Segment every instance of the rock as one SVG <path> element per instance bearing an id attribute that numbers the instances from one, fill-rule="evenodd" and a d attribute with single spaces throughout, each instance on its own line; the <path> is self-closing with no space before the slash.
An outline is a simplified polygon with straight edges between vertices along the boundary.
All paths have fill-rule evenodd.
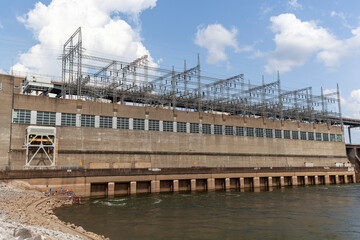
<path id="1" fill-rule="evenodd" d="M 43 240 L 44 238 L 39 234 L 35 236 L 28 239 L 29 240 Z"/>
<path id="2" fill-rule="evenodd" d="M 26 228 L 18 228 L 14 230 L 14 237 L 19 237 L 17 238 L 22 239 L 31 238 L 32 236 L 32 234 L 30 230 Z"/>

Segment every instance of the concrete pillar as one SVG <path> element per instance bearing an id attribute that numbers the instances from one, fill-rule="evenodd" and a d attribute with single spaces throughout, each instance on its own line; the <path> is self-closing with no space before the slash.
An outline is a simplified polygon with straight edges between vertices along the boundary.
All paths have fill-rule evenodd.
<path id="1" fill-rule="evenodd" d="M 55 125 L 57 126 L 61 126 L 61 113 L 60 112 L 56 112 L 56 121 Z"/>
<path id="2" fill-rule="evenodd" d="M 191 179 L 191 191 L 196 191 L 196 179 Z"/>
<path id="3" fill-rule="evenodd" d="M 186 133 L 190 133 L 190 123 L 186 123 Z"/>
<path id="4" fill-rule="evenodd" d="M 37 111 L 31 111 L 31 113 L 30 118 L 31 116 L 30 120 L 30 124 L 36 124 L 37 120 Z"/>
<path id="5" fill-rule="evenodd" d="M 272 177 L 268 177 L 268 183 L 269 187 L 272 187 L 273 186 Z"/>
<path id="6" fill-rule="evenodd" d="M 115 129 L 117 128 L 117 117 L 112 117 L 112 128 Z"/>
<path id="7" fill-rule="evenodd" d="M 353 177 L 353 183 L 356 183 L 356 176 L 354 172 Z"/>
<path id="8" fill-rule="evenodd" d="M 326 175 L 324 176 L 325 180 L 325 184 L 330 184 L 330 176 L 328 175 Z"/>
<path id="9" fill-rule="evenodd" d="M 177 180 L 173 180 L 173 192 L 178 192 L 179 190 L 179 181 Z"/>
<path id="10" fill-rule="evenodd" d="M 284 178 L 282 175 L 280 178 L 280 185 L 281 187 L 285 186 Z"/>
<path id="11" fill-rule="evenodd" d="M 149 120 L 147 119 L 145 119 L 144 124 L 144 130 L 147 131 L 149 130 Z"/>
<path id="12" fill-rule="evenodd" d="M 292 176 L 292 186 L 297 186 L 298 185 L 297 176 Z"/>
<path id="13" fill-rule="evenodd" d="M 346 175 L 344 175 L 344 182 L 345 184 L 349 183 L 348 178 L 348 176 Z"/>
<path id="14" fill-rule="evenodd" d="M 208 179 L 207 180 L 207 190 L 210 191 L 215 189 L 215 179 L 214 178 L 210 178 Z"/>
<path id="15" fill-rule="evenodd" d="M 258 177 L 254 177 L 253 180 L 253 187 L 255 188 L 259 188 L 260 186 L 260 178 Z"/>
<path id="16" fill-rule="evenodd" d="M 99 128 L 100 124 L 100 116 L 95 116 L 95 128 Z"/>
<path id="17" fill-rule="evenodd" d="M 115 183 L 113 182 L 109 182 L 108 185 L 108 191 L 107 195 L 110 196 L 114 196 L 115 192 Z"/>
<path id="18" fill-rule="evenodd" d="M 151 183 L 151 193 L 156 193 L 160 192 L 160 181 L 158 180 L 152 180 Z"/>
<path id="19" fill-rule="evenodd" d="M 309 184 L 308 181 L 308 176 L 304 176 L 304 185 L 308 185 Z"/>
<path id="20" fill-rule="evenodd" d="M 163 121 L 159 121 L 159 131 L 163 131 Z"/>
<path id="21" fill-rule="evenodd" d="M 131 183 L 130 181 L 130 194 L 136 194 L 136 190 L 137 192 L 136 187 L 136 181 L 132 181 Z"/>
<path id="22" fill-rule="evenodd" d="M 81 127 L 81 114 L 76 114 L 76 127 Z"/>
<path id="23" fill-rule="evenodd" d="M 318 176 L 316 176 L 314 177 L 315 181 L 315 185 L 318 185 L 319 183 L 319 181 Z"/>
<path id="24" fill-rule="evenodd" d="M 230 190 L 230 178 L 225 178 L 225 188 L 226 190 Z"/>
<path id="25" fill-rule="evenodd" d="M 245 178 L 240 178 L 240 189 L 244 189 L 245 188 L 244 179 Z"/>
<path id="26" fill-rule="evenodd" d="M 338 184 L 340 183 L 339 180 L 339 176 L 337 175 L 335 175 L 335 180 L 337 185 Z"/>
<path id="27" fill-rule="evenodd" d="M 173 121 L 173 132 L 177 132 L 177 122 L 175 121 Z"/>
<path id="28" fill-rule="evenodd" d="M 133 130 L 133 121 L 134 123 L 133 119 L 134 118 L 129 118 L 129 130 Z"/>

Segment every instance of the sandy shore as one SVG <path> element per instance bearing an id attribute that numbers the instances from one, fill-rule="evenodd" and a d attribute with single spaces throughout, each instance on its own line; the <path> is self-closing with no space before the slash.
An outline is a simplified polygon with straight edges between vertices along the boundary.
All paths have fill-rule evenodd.
<path id="1" fill-rule="evenodd" d="M 53 213 L 52 209 L 67 204 L 73 204 L 68 200 L 63 200 L 56 197 L 47 197 L 41 192 L 34 190 L 26 190 L 27 187 L 18 182 L 14 182 L 10 183 L 0 183 L 0 240 L 23 239 L 28 239 L 39 240 L 44 239 L 48 240 L 55 239 L 67 239 L 71 240 L 88 239 L 101 240 L 106 238 L 91 232 L 85 231 L 82 227 L 60 221 Z"/>

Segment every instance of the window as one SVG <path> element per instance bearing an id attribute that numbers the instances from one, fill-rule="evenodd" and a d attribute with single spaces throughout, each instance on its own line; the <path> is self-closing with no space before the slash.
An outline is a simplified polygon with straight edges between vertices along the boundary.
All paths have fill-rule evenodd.
<path id="1" fill-rule="evenodd" d="M 117 118 L 117 128 L 122 129 L 129 129 L 129 118 Z"/>
<path id="2" fill-rule="evenodd" d="M 228 135 L 233 135 L 234 134 L 233 131 L 233 126 L 225 126 L 225 134 Z"/>
<path id="3" fill-rule="evenodd" d="M 308 132 L 308 140 L 314 140 L 314 133 L 312 132 Z"/>
<path id="4" fill-rule="evenodd" d="M 301 140 L 307 140 L 306 133 L 307 132 L 300 132 L 300 136 Z"/>
<path id="5" fill-rule="evenodd" d="M 255 129 L 256 137 L 264 137 L 264 132 L 262 128 L 257 128 Z"/>
<path id="6" fill-rule="evenodd" d="M 329 141 L 329 135 L 327 133 L 323 133 L 323 141 Z"/>
<path id="7" fill-rule="evenodd" d="M 65 113 L 61 113 L 61 126 L 76 126 L 76 114 Z"/>
<path id="8" fill-rule="evenodd" d="M 0 90 L 2 90 L 2 82 L 0 82 Z"/>
<path id="9" fill-rule="evenodd" d="M 177 132 L 181 132 L 186 133 L 186 123 L 184 122 L 177 122 Z"/>
<path id="10" fill-rule="evenodd" d="M 273 130 L 271 129 L 267 129 L 265 130 L 266 138 L 273 138 Z"/>
<path id="11" fill-rule="evenodd" d="M 239 136 L 244 136 L 244 128 L 242 127 L 238 127 L 237 125 L 236 130 L 236 135 Z"/>
<path id="12" fill-rule="evenodd" d="M 190 123 L 190 133 L 199 133 L 199 124 L 197 123 Z"/>
<path id="13" fill-rule="evenodd" d="M 282 135 L 281 130 L 276 129 L 275 132 L 275 138 L 282 138 Z"/>
<path id="14" fill-rule="evenodd" d="M 330 140 L 331 142 L 335 142 L 336 141 L 335 134 L 330 134 Z"/>
<path id="15" fill-rule="evenodd" d="M 171 121 L 163 121 L 163 131 L 168 132 L 173 132 L 173 122 Z"/>
<path id="16" fill-rule="evenodd" d="M 292 131 L 292 139 L 299 139 L 299 132 L 297 131 Z"/>
<path id="17" fill-rule="evenodd" d="M 246 135 L 248 136 L 252 136 L 253 138 L 254 134 L 254 128 L 246 128 Z"/>
<path id="18" fill-rule="evenodd" d="M 337 135 L 337 142 L 342 142 L 342 135 Z"/>
<path id="19" fill-rule="evenodd" d="M 222 135 L 223 131 L 222 130 L 222 126 L 220 125 L 214 125 L 214 134 L 218 135 Z"/>
<path id="20" fill-rule="evenodd" d="M 100 122 L 99 127 L 102 128 L 112 128 L 112 117 L 106 116 L 100 116 Z"/>
<path id="21" fill-rule="evenodd" d="M 323 134 L 319 133 L 316 133 L 316 141 L 321 141 L 322 140 L 322 136 L 321 135 Z"/>
<path id="22" fill-rule="evenodd" d="M 149 120 L 149 131 L 159 131 L 159 121 L 157 120 Z"/>
<path id="23" fill-rule="evenodd" d="M 13 123 L 19 123 L 30 124 L 31 116 L 31 111 L 29 110 L 14 110 L 13 113 Z"/>
<path id="24" fill-rule="evenodd" d="M 284 139 L 290 139 L 290 131 L 288 130 L 284 130 Z"/>
<path id="25" fill-rule="evenodd" d="M 202 133 L 205 134 L 211 134 L 211 125 L 209 124 L 202 124 Z"/>
<path id="26" fill-rule="evenodd" d="M 38 111 L 37 114 L 37 124 L 42 125 L 55 125 L 56 121 L 56 113 L 54 112 L 46 112 Z"/>
<path id="27" fill-rule="evenodd" d="M 95 116 L 93 115 L 81 115 L 81 127 L 95 127 Z"/>
<path id="28" fill-rule="evenodd" d="M 133 130 L 144 130 L 145 120 L 143 119 L 135 119 L 134 117 L 133 122 Z"/>

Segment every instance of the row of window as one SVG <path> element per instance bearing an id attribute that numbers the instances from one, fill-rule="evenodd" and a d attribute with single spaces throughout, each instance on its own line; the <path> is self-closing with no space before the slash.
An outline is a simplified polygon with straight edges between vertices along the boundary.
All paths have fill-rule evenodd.
<path id="1" fill-rule="evenodd" d="M 189 123 L 189 127 L 190 133 L 200 133 L 200 126 L 201 124 L 202 134 L 228 135 L 245 136 L 256 137 L 294 139 L 338 142 L 342 142 L 342 135 L 322 133 L 290 131 L 290 130 L 269 129 L 233 126 L 213 125 L 213 132 L 210 124 Z M 46 112 L 38 111 L 37 113 L 36 124 L 41 125 L 56 125 L 56 113 L 52 112 Z M 179 122 L 163 121 L 163 132 L 174 132 L 174 126 L 177 132 L 187 133 L 187 122 Z M 31 110 L 14 110 L 13 117 L 13 123 L 21 123 L 30 124 L 31 116 Z M 62 113 L 61 116 L 61 126 L 76 126 L 76 114 Z M 81 127 L 95 127 L 95 115 L 81 115 Z M 102 128 L 113 128 L 113 117 L 105 116 L 100 116 L 99 127 Z M 118 117 L 117 120 L 116 125 L 118 129 L 130 129 L 130 123 L 129 118 L 124 118 Z M 145 119 L 139 119 L 133 118 L 133 130 L 145 130 Z M 160 120 L 149 120 L 148 129 L 150 131 L 160 131 Z"/>

